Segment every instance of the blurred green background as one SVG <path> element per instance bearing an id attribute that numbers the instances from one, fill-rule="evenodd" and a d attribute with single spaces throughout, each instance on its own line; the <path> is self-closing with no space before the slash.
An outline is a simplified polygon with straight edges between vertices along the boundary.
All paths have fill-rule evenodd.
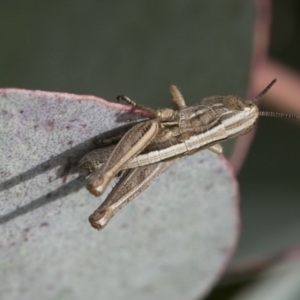
<path id="1" fill-rule="evenodd" d="M 97 95 L 108 100 L 114 100 L 117 94 L 125 94 L 141 103 L 155 108 L 169 105 L 168 85 L 177 84 L 190 105 L 206 96 L 230 94 L 245 95 L 248 80 L 253 38 L 253 27 L 255 15 L 254 2 L 237 0 L 217 1 L 117 1 L 57 1 L 40 2 L 29 0 L 25 2 L 2 1 L 0 13 L 0 86 Z M 241 195 L 242 232 L 236 258 L 274 252 L 288 246 L 300 243 L 299 192 L 300 140 L 299 127 L 284 120 L 263 118 L 259 122 L 259 126 L 247 160 L 239 176 Z M 300 2 L 295 0 L 280 1 L 274 0 L 273 5 L 273 18 L 270 55 L 294 69 L 300 69 L 300 43 L 298 36 L 300 25 Z"/>
<path id="2" fill-rule="evenodd" d="M 221 94 L 235 93 L 243 94 L 247 84 L 249 63 L 252 40 L 252 26 L 254 18 L 254 6 L 253 2 L 227 1 L 217 1 L 213 4 L 209 1 L 131 1 L 127 2 L 89 1 L 80 0 L 75 2 L 69 0 L 45 2 L 29 1 L 17 3 L 11 2 L 2 3 L 0 13 L 1 54 L 0 61 L 0 82 L 2 87 L 14 87 L 99 95 L 105 99 L 113 101 L 118 94 L 125 94 L 142 103 L 148 103 L 153 107 L 160 107 L 170 104 L 168 90 L 169 84 L 178 84 L 190 104 L 214 93 Z"/>

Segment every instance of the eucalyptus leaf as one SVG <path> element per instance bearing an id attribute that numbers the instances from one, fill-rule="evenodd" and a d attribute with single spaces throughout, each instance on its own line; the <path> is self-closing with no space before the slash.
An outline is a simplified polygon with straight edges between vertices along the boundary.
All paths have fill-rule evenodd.
<path id="1" fill-rule="evenodd" d="M 298 300 L 300 297 L 300 286 L 299 282 L 300 274 L 300 259 L 283 262 L 275 266 L 269 270 L 263 273 L 259 278 L 260 280 L 243 291 L 239 295 L 234 298 L 234 300 L 254 300 L 258 299 L 269 300 Z"/>
<path id="2" fill-rule="evenodd" d="M 0 145 L 1 149 L 0 166 L 1 181 L 0 186 L 0 289 L 1 299 L 35 299 L 39 294 L 44 299 L 80 299 L 91 298 L 104 300 L 113 299 L 193 299 L 205 295 L 217 280 L 226 266 L 236 245 L 239 229 L 238 196 L 236 181 L 226 160 L 222 157 L 208 151 L 202 151 L 193 156 L 180 159 L 142 194 L 120 211 L 102 231 L 96 231 L 89 225 L 87 218 L 106 196 L 95 198 L 84 188 L 85 179 L 77 173 L 76 164 L 85 153 L 97 147 L 97 138 L 106 131 L 140 118 L 120 105 L 107 102 L 102 99 L 90 96 L 11 89 L 1 89 L 0 94 Z"/>

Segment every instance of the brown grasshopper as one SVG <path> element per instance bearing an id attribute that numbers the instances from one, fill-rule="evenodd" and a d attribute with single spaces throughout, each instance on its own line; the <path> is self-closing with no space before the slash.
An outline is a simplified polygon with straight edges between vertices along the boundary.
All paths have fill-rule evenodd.
<path id="1" fill-rule="evenodd" d="M 123 100 L 136 109 L 142 110 L 149 115 L 149 119 L 135 125 L 119 138 L 117 145 L 111 145 L 93 151 L 85 155 L 79 162 L 79 170 L 89 173 L 87 188 L 93 195 L 98 196 L 102 194 L 111 180 L 121 171 L 125 169 L 124 173 L 101 206 L 88 218 L 93 227 L 99 230 L 103 228 L 118 210 L 147 188 L 156 178 L 168 169 L 177 158 L 195 153 L 204 149 L 208 149 L 218 154 L 222 153 L 222 147 L 219 142 L 247 133 L 251 130 L 259 116 L 271 116 L 293 118 L 299 118 L 296 116 L 270 112 L 259 112 L 256 102 L 267 92 L 276 81 L 275 78 L 258 96 L 251 100 L 244 100 L 237 96 L 214 96 L 203 99 L 199 105 L 187 107 L 184 99 L 177 87 L 173 85 L 169 89 L 175 109 L 164 108 L 166 109 L 155 110 L 137 104 L 125 96 L 118 96 L 117 100 Z"/>

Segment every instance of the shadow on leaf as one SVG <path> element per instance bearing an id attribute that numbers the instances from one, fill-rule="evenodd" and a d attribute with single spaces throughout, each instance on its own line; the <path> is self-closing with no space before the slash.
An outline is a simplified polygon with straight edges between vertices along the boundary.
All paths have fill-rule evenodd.
<path id="1" fill-rule="evenodd" d="M 17 185 L 33 178 L 56 167 L 60 167 L 57 172 L 57 178 L 62 178 L 62 186 L 53 191 L 52 191 L 9 213 L 0 217 L 0 224 L 3 224 L 17 217 L 25 214 L 51 202 L 75 192 L 79 191 L 85 184 L 85 180 L 83 176 L 81 176 L 65 184 L 67 175 L 71 174 L 78 173 L 77 164 L 85 154 L 101 146 L 105 146 L 110 141 L 114 143 L 118 141 L 124 134 L 127 131 L 137 123 L 130 123 L 100 134 L 65 151 L 60 154 L 53 157 L 43 163 L 4 182 L 0 183 L 0 192 L 11 188 Z"/>

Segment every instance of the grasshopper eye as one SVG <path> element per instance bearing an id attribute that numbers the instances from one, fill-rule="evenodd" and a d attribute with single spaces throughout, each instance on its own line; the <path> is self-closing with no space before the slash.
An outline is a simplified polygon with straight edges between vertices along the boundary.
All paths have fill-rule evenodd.
<path id="1" fill-rule="evenodd" d="M 226 108 L 230 110 L 235 112 L 242 111 L 244 110 L 245 106 L 243 102 L 240 97 L 234 96 L 228 96 L 224 98 L 223 103 Z"/>

